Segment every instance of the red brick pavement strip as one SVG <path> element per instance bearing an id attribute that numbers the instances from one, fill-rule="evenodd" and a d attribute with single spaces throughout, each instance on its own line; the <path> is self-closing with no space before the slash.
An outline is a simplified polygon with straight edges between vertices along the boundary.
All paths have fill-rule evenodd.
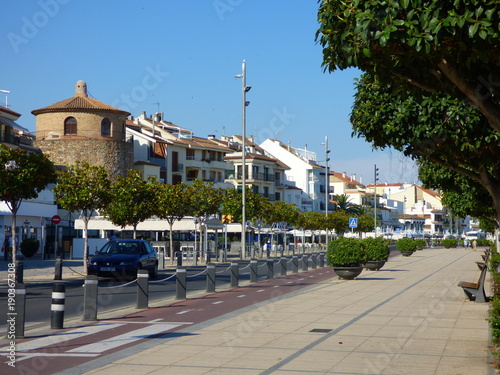
<path id="1" fill-rule="evenodd" d="M 59 331 L 54 335 L 37 337 L 18 341 L 22 349 L 17 354 L 19 359 L 15 368 L 7 367 L 5 363 L 0 363 L 0 374 L 34 374 L 39 375 L 52 374 L 81 365 L 104 356 L 112 354 L 145 342 L 149 340 L 161 338 L 158 344 L 163 343 L 165 339 L 177 337 L 171 333 L 176 332 L 180 334 L 192 326 L 253 305 L 278 298 L 287 294 L 332 278 L 336 274 L 328 267 L 290 275 L 200 297 L 176 302 L 165 306 L 150 308 L 112 319 L 101 320 L 93 324 L 83 324 L 79 327 Z M 153 334 L 150 330 L 143 338 L 127 343 L 113 343 L 113 338 L 152 325 L 159 328 Z M 102 324 L 102 330 L 97 327 L 97 332 L 72 339 L 66 340 L 69 335 L 76 335 L 90 326 Z M 100 353 L 91 352 L 92 346 L 104 341 L 108 342 L 111 348 Z M 36 340 L 45 337 L 53 344 L 50 344 L 36 349 Z M 29 345 L 30 341 L 35 348 L 26 352 L 22 352 L 23 345 Z"/>

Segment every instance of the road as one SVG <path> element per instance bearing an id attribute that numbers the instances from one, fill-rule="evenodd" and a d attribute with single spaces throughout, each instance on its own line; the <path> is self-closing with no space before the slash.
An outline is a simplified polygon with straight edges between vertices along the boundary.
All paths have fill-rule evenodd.
<path id="1" fill-rule="evenodd" d="M 190 330 L 195 329 L 196 325 L 214 319 L 222 319 L 224 315 L 251 306 L 259 306 L 256 313 L 266 313 L 266 302 L 282 298 L 287 294 L 334 277 L 333 271 L 327 267 L 258 282 L 245 286 L 172 303 L 165 306 L 142 310 L 123 316 L 118 315 L 114 318 L 80 325 L 74 328 L 57 331 L 57 334 L 39 336 L 19 341 L 16 350 L 16 368 L 8 368 L 5 363 L 0 363 L 0 374 L 80 374 L 101 366 L 110 358 L 123 358 L 139 349 L 143 350 L 145 346 L 152 347 L 173 338 L 191 334 Z M 8 349 L 4 344 L 0 351 L 4 356 Z M 127 294 L 122 291 L 116 294 Z"/>
<path id="2" fill-rule="evenodd" d="M 26 288 L 26 306 L 25 325 L 26 329 L 50 326 L 51 318 L 51 301 L 52 289 L 55 281 L 51 280 L 46 282 L 25 282 Z M 137 282 L 122 282 L 109 279 L 99 278 L 98 298 L 98 314 L 136 305 L 137 291 Z M 64 319 L 66 320 L 83 317 L 83 310 L 84 278 L 79 279 L 62 280 L 66 287 L 66 293 Z M 161 270 L 158 279 L 149 281 L 149 301 L 152 302 L 175 297 L 176 289 L 175 270 Z M 188 266 L 187 271 L 187 293 L 206 290 L 206 281 L 205 266 Z M 230 276 L 229 263 L 216 265 L 216 288 L 229 288 Z M 239 261 L 239 278 L 242 282 L 250 279 L 248 261 Z M 267 273 L 266 260 L 258 260 L 258 280 L 265 280 Z M 0 286 L 0 300 L 6 300 L 7 292 L 7 284 L 3 282 Z M 7 304 L 0 304 L 0 316 L 7 316 Z M 0 336 L 6 332 L 6 325 L 4 320 L 0 325 Z M 274 267 L 275 274 L 279 273 L 280 268 L 276 258 Z M 288 260 L 288 272 L 291 272 L 290 258 Z"/>

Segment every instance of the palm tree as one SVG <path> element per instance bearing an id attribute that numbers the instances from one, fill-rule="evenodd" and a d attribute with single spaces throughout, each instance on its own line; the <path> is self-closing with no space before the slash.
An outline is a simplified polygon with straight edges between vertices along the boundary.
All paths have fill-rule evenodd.
<path id="1" fill-rule="evenodd" d="M 336 210 L 344 211 L 347 213 L 356 213 L 357 211 L 357 205 L 354 204 L 350 202 L 350 197 L 346 194 L 341 194 L 339 195 L 335 195 L 334 198 L 334 202 L 336 205 Z"/>

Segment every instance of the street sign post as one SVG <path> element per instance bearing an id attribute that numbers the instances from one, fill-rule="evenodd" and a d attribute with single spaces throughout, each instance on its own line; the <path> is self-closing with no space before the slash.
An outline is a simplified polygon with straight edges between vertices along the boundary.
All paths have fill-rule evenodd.
<path id="1" fill-rule="evenodd" d="M 352 228 L 356 228 L 358 225 L 358 218 L 350 218 L 349 221 L 349 227 Z"/>
<path id="2" fill-rule="evenodd" d="M 52 223 L 56 225 L 60 223 L 61 221 L 61 217 L 58 215 L 54 215 L 51 219 Z"/>

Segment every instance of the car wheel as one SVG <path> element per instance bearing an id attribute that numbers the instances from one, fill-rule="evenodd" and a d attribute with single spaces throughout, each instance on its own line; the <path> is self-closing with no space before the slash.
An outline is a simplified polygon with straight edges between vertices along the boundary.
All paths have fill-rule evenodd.
<path id="1" fill-rule="evenodd" d="M 158 276 L 158 263 L 155 263 L 155 264 L 152 271 L 150 271 L 149 275 L 151 279 L 156 279 Z"/>

